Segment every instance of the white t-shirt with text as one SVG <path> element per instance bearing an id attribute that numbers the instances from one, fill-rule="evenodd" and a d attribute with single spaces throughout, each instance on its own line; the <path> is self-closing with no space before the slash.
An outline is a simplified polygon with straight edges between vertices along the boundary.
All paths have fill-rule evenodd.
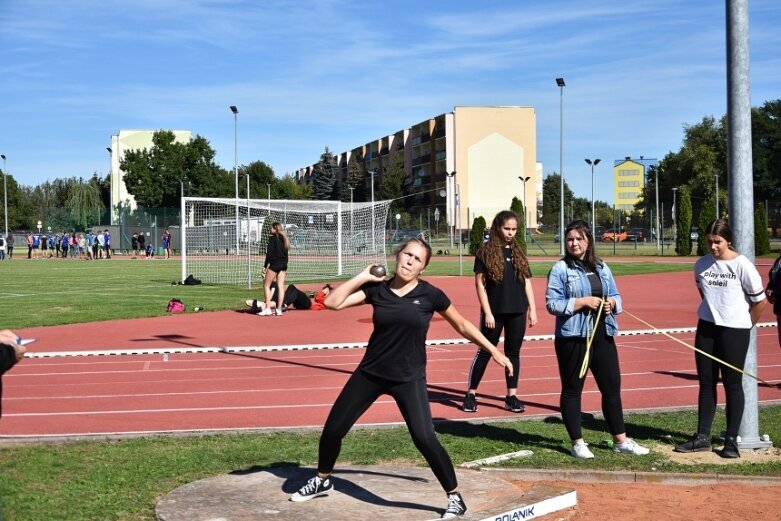
<path id="1" fill-rule="evenodd" d="M 765 299 L 762 279 L 754 265 L 745 256 L 740 255 L 730 260 L 717 260 L 710 253 L 696 261 L 694 271 L 696 285 L 703 295 L 703 299 L 698 309 L 698 317 L 721 326 L 739 329 L 748 329 L 752 327 L 750 312 L 751 303 Z"/>

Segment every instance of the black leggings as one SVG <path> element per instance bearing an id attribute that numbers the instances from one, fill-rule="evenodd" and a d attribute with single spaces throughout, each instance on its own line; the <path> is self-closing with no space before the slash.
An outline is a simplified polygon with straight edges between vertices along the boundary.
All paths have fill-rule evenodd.
<path id="1" fill-rule="evenodd" d="M 428 399 L 426 382 L 424 378 L 408 382 L 394 382 L 378 378 L 358 370 L 352 375 L 336 400 L 329 414 L 320 438 L 318 471 L 324 475 L 332 472 L 341 449 L 342 440 L 357 420 L 381 395 L 387 394 L 394 398 L 403 416 L 416 447 L 421 452 L 445 491 L 449 492 L 457 489 L 457 480 L 451 459 L 436 437 Z"/>
<path id="2" fill-rule="evenodd" d="M 733 437 L 737 436 L 744 410 L 745 402 L 741 373 L 725 366 L 700 353 L 694 353 L 699 382 L 698 413 L 698 433 L 710 436 L 717 403 L 717 386 L 720 371 L 726 397 L 726 415 L 727 425 L 726 434 Z M 695 340 L 695 347 L 742 370 L 744 366 L 750 339 L 750 329 L 739 329 L 720 326 L 704 320 L 699 320 Z"/>
<path id="3" fill-rule="evenodd" d="M 520 369 L 520 351 L 526 330 L 527 314 L 523 313 L 506 314 L 502 313 L 494 315 L 495 321 L 495 328 L 489 328 L 485 327 L 485 316 L 481 311 L 480 320 L 480 331 L 494 346 L 498 346 L 502 330 L 505 332 L 504 349 L 505 356 L 511 361 L 513 368 L 513 375 L 509 376 L 505 373 L 507 389 L 515 389 L 518 385 Z M 490 353 L 482 349 L 478 348 L 469 371 L 469 389 L 477 389 L 483 377 L 491 357 Z"/>
<path id="4" fill-rule="evenodd" d="M 606 334 L 604 321 L 600 320 L 592 343 L 589 366 L 602 396 L 602 411 L 610 433 L 614 435 L 625 433 L 625 429 L 620 391 L 621 377 L 616 346 L 613 337 Z M 571 440 L 582 439 L 581 410 L 581 400 L 585 377 L 581 379 L 579 374 L 586 350 L 586 338 L 560 338 L 556 337 L 555 342 L 555 350 L 558 362 L 562 389 L 560 399 L 560 405 L 563 422 Z"/>

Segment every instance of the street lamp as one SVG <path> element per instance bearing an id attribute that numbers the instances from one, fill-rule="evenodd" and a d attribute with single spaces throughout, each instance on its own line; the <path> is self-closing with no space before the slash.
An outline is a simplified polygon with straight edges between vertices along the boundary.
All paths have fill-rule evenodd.
<path id="1" fill-rule="evenodd" d="M 591 211 L 592 217 L 591 230 L 593 235 L 595 232 L 595 215 L 594 192 L 594 167 L 600 163 L 601 159 L 596 159 L 592 160 L 587 158 L 585 162 L 591 166 L 591 197 L 592 207 Z"/>
<path id="2" fill-rule="evenodd" d="M 239 255 L 239 214 L 238 201 L 239 197 L 238 176 L 238 165 L 237 142 L 237 120 L 238 110 L 236 106 L 230 106 L 230 109 L 234 116 L 234 163 L 235 185 L 235 206 L 236 210 L 235 212 L 236 218 L 235 222 L 236 238 L 236 255 Z"/>
<path id="3" fill-rule="evenodd" d="M 527 206 L 526 197 L 526 184 L 530 179 L 529 175 L 526 177 L 520 176 L 518 177 L 523 183 L 523 203 L 524 211 L 525 215 L 523 216 L 524 236 L 524 244 L 527 239 L 527 230 L 528 228 L 527 217 L 529 213 Z"/>
<path id="4" fill-rule="evenodd" d="M 367 172 L 371 177 L 371 214 L 372 236 L 372 246 L 373 252 L 376 252 L 376 236 L 375 225 L 374 186 L 374 177 L 377 172 L 376 170 L 371 170 Z"/>
<path id="5" fill-rule="evenodd" d="M 717 170 L 715 173 L 715 185 L 716 191 L 715 198 L 716 196 L 715 205 L 715 211 L 716 219 L 720 219 L 719 206 L 719 176 Z"/>
<path id="6" fill-rule="evenodd" d="M 8 217 L 7 194 L 7 178 L 6 161 L 6 157 L 4 154 L 0 154 L 0 157 L 2 157 L 3 163 L 3 175 L 4 197 L 4 207 L 5 229 L 5 235 L 4 237 L 7 241 L 8 235 Z"/>
<path id="7" fill-rule="evenodd" d="M 451 213 L 451 220 L 450 224 L 452 231 L 450 235 L 450 247 L 453 248 L 454 246 L 454 242 L 456 218 L 456 199 L 455 184 L 455 180 L 456 170 L 451 173 L 446 173 L 448 180 L 449 185 L 452 181 L 453 188 L 449 191 L 452 195 L 453 206 L 453 210 Z"/>
<path id="8" fill-rule="evenodd" d="M 654 167 L 655 177 L 655 185 L 656 207 L 656 224 L 657 246 L 657 250 L 659 250 L 661 246 L 660 229 L 659 203 L 659 194 L 658 167 Z"/>
<path id="9" fill-rule="evenodd" d="M 676 199 L 678 187 L 672 187 L 673 195 L 672 219 L 673 223 L 673 240 L 677 245 L 677 230 L 676 207 Z"/>
<path id="10" fill-rule="evenodd" d="M 560 173 L 560 225 L 559 229 L 560 245 L 560 255 L 563 256 L 565 251 L 563 234 L 564 232 L 564 184 L 563 161 L 563 89 L 566 85 L 564 78 L 556 78 L 556 83 L 560 90 Z"/>
<path id="11" fill-rule="evenodd" d="M 248 289 L 251 289 L 251 282 L 252 278 L 251 269 L 251 256 L 250 239 L 251 235 L 250 216 L 251 211 L 250 206 L 250 174 L 248 169 L 245 174 L 247 185 L 246 203 L 247 207 L 247 257 L 248 279 Z"/>

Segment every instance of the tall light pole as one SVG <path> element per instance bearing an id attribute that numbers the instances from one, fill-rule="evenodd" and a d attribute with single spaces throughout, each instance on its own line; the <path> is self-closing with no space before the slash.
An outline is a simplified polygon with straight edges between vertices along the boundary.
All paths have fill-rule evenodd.
<path id="1" fill-rule="evenodd" d="M 720 219 L 719 206 L 719 178 L 717 170 L 715 173 L 715 187 L 716 191 L 715 198 L 716 198 L 715 203 L 715 213 L 716 219 Z"/>
<path id="2" fill-rule="evenodd" d="M 350 233 L 350 237 L 354 237 L 353 227 L 354 219 L 354 191 L 355 187 L 347 185 L 350 191 Z"/>
<path id="3" fill-rule="evenodd" d="M 236 209 L 235 213 L 236 217 L 235 223 L 236 237 L 236 255 L 239 255 L 239 213 L 238 202 L 239 198 L 238 175 L 238 164 L 237 141 L 237 120 L 238 110 L 236 106 L 230 106 L 230 109 L 234 116 L 234 163 L 235 185 L 235 205 Z"/>
<path id="4" fill-rule="evenodd" d="M 527 234 L 528 226 L 527 217 L 529 213 L 527 206 L 526 191 L 526 183 L 530 180 L 529 176 L 524 177 L 522 176 L 517 177 L 522 181 L 523 185 L 523 203 L 524 211 L 525 215 L 523 216 L 524 236 L 524 244 L 527 240 Z"/>
<path id="5" fill-rule="evenodd" d="M 266 182 L 267 186 L 268 208 L 267 211 L 268 216 L 270 216 L 270 210 L 271 190 L 271 184 Z"/>
<path id="6" fill-rule="evenodd" d="M 591 220 L 591 229 L 593 235 L 595 232 L 595 214 L 594 191 L 594 167 L 600 163 L 601 159 L 596 159 L 592 160 L 587 158 L 585 162 L 591 166 L 591 201 L 592 205 L 591 212 L 592 219 Z"/>
<path id="7" fill-rule="evenodd" d="M 563 89 L 566 85 L 564 78 L 556 78 L 557 85 L 560 89 L 560 173 L 560 225 L 559 229 L 560 247 L 560 255 L 563 256 L 565 251 L 564 240 L 563 234 L 565 229 L 564 224 L 564 184 L 563 161 Z"/>
<path id="8" fill-rule="evenodd" d="M 659 194 L 658 167 L 654 168 L 655 174 L 655 185 L 656 207 L 656 224 L 657 246 L 657 250 L 659 250 L 661 246 L 660 229 L 659 201 Z"/>
<path id="9" fill-rule="evenodd" d="M 372 246 L 373 252 L 376 252 L 376 236 L 375 225 L 374 188 L 374 177 L 377 172 L 376 170 L 371 170 L 367 172 L 371 175 L 371 183 L 370 187 L 371 193 L 371 208 L 372 242 Z"/>
<path id="10" fill-rule="evenodd" d="M 113 152 L 111 147 L 106 147 L 106 149 L 109 154 L 109 174 L 110 188 L 111 186 L 111 175 L 113 168 Z M 110 199 L 109 224 L 114 224 L 113 217 L 114 213 L 113 202 L 113 190 L 109 190 Z M 118 150 L 119 152 L 119 141 L 117 141 Z M 100 226 L 100 218 L 98 223 Z"/>
<path id="11" fill-rule="evenodd" d="M 673 223 L 673 240 L 677 245 L 677 226 L 676 211 L 677 187 L 672 187 L 673 195 L 672 219 Z"/>
<path id="12" fill-rule="evenodd" d="M 455 182 L 456 170 L 451 173 L 446 173 L 449 185 L 452 181 L 453 188 L 449 191 L 452 195 L 453 206 L 453 210 L 451 214 L 451 218 L 452 222 L 449 223 L 451 227 L 452 231 L 450 235 L 450 247 L 453 248 L 454 246 L 454 239 L 456 227 L 456 197 Z"/>
<path id="13" fill-rule="evenodd" d="M 248 279 L 248 289 L 251 289 L 251 256 L 250 239 L 251 235 L 250 216 L 251 211 L 250 208 L 250 177 L 249 170 L 247 170 L 245 175 L 247 184 L 246 188 L 247 194 L 246 193 L 247 216 L 247 257 Z"/>
<path id="14" fill-rule="evenodd" d="M 8 217 L 7 194 L 7 180 L 6 157 L 4 154 L 0 154 L 0 157 L 2 157 L 3 163 L 3 175 L 4 197 L 4 207 L 5 229 L 5 233 L 4 237 L 7 241 L 8 235 Z"/>

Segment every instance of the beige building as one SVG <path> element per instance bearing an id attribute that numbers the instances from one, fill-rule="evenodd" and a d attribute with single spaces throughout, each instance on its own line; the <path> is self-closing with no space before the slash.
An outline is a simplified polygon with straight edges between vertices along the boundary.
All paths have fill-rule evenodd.
<path id="1" fill-rule="evenodd" d="M 405 172 L 406 206 L 415 223 L 422 222 L 431 230 L 436 225 L 443 230 L 446 222 L 467 230 L 476 216 L 483 216 L 489 225 L 497 211 L 509 208 L 513 197 L 517 197 L 528 206 L 527 217 L 529 227 L 537 227 L 537 208 L 542 190 L 542 166 L 536 162 L 536 113 L 532 107 L 455 107 L 453 111 L 417 123 L 407 128 L 358 146 L 349 151 L 335 154 L 337 161 L 337 183 L 339 190 L 346 189 L 349 172 L 356 168 L 362 177 L 367 201 L 371 199 L 371 185 L 373 179 L 375 198 L 385 173 L 396 157 L 403 162 Z M 296 171 L 297 181 L 311 184 L 314 164 Z M 518 177 L 530 179 L 523 183 Z M 460 219 L 453 219 L 456 212 Z"/>
<path id="2" fill-rule="evenodd" d="M 631 213 L 635 211 L 635 206 L 639 201 L 643 193 L 649 168 L 657 165 L 658 161 L 655 159 L 647 159 L 642 156 L 638 158 L 634 158 L 627 156 L 622 160 L 615 160 L 613 170 L 614 178 L 614 196 L 615 208 L 627 213 Z"/>
<path id="3" fill-rule="evenodd" d="M 120 161 L 128 150 L 150 149 L 153 145 L 153 136 L 156 130 L 120 130 L 118 134 L 111 136 L 111 146 L 109 151 L 111 155 L 111 169 L 110 173 L 111 195 L 111 224 L 116 224 L 117 216 L 117 204 L 126 203 L 134 210 L 137 206 L 134 197 L 128 193 L 124 180 L 124 173 L 120 168 Z M 190 142 L 192 138 L 191 131 L 187 130 L 172 130 L 176 142 L 185 144 Z"/>

